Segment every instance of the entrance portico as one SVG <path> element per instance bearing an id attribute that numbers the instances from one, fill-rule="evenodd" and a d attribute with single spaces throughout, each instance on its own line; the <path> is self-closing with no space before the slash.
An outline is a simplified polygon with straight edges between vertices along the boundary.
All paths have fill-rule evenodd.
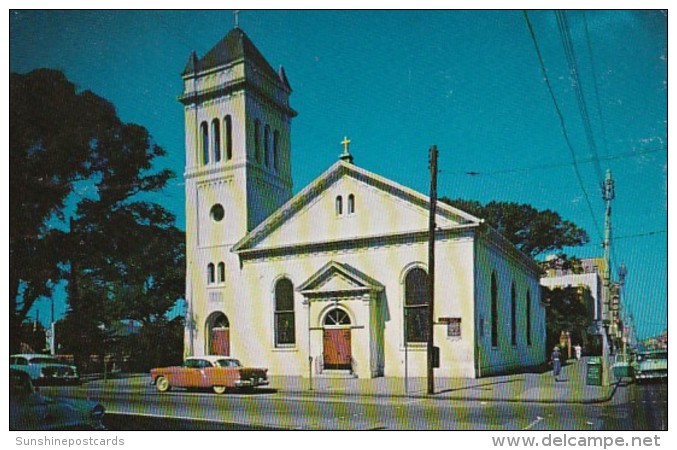
<path id="1" fill-rule="evenodd" d="M 309 354 L 313 362 L 312 366 L 313 374 L 349 373 L 359 378 L 371 378 L 383 375 L 383 321 L 381 296 L 384 290 L 383 285 L 348 264 L 330 261 L 296 289 L 304 296 L 304 302 L 308 316 L 308 342 Z"/>

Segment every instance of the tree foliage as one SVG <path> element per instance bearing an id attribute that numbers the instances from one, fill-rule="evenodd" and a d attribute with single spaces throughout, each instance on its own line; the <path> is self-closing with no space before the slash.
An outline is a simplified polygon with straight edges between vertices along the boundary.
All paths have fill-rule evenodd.
<path id="1" fill-rule="evenodd" d="M 469 200 L 441 198 L 440 200 L 484 220 L 523 252 L 532 257 L 548 252 L 559 250 L 566 247 L 583 245 L 589 241 L 587 233 L 572 222 L 564 219 L 557 213 L 551 210 L 538 210 L 530 205 L 511 202 L 502 202 L 492 201 L 484 205 L 476 201 Z"/>
<path id="2" fill-rule="evenodd" d="M 118 320 L 131 319 L 147 324 L 159 320 L 183 293 L 184 245 L 182 232 L 174 226 L 174 216 L 162 207 L 148 200 L 148 193 L 160 191 L 174 174 L 168 170 L 154 170 L 153 163 L 166 152 L 153 142 L 147 130 L 140 125 L 124 123 L 119 119 L 112 104 L 89 91 L 78 92 L 60 71 L 42 69 L 24 75 L 10 74 L 10 162 L 12 169 L 10 188 L 10 309 L 13 329 L 17 329 L 37 298 L 50 295 L 55 282 L 65 277 L 69 282 L 69 317 L 76 325 L 73 338 L 79 340 L 84 354 L 95 346 L 106 342 L 106 329 Z M 77 207 L 69 225 L 63 225 L 66 207 Z M 84 183 L 90 195 L 73 195 L 75 187 Z"/>
<path id="3" fill-rule="evenodd" d="M 544 289 L 543 295 L 547 304 L 546 313 L 546 339 L 547 349 L 551 349 L 558 344 L 562 332 L 569 332 L 572 344 L 579 344 L 589 349 L 593 343 L 588 331 L 593 323 L 593 298 L 588 287 L 580 288 L 569 287 L 563 288 Z"/>

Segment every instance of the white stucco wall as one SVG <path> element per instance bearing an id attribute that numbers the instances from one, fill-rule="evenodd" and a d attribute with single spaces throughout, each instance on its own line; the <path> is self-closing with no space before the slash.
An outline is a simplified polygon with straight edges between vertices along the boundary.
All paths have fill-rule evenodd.
<path id="1" fill-rule="evenodd" d="M 339 306 L 348 312 L 355 327 L 352 331 L 352 354 L 356 361 L 356 372 L 359 377 L 372 377 L 382 369 L 384 376 L 404 376 L 405 364 L 405 351 L 403 339 L 404 278 L 407 270 L 417 266 L 427 269 L 427 243 L 423 241 L 385 247 L 369 247 L 244 261 L 242 269 L 232 268 L 227 285 L 207 290 L 220 293 L 224 301 L 220 304 L 211 304 L 195 318 L 202 330 L 196 334 L 196 349 L 206 349 L 204 322 L 210 313 L 217 310 L 226 313 L 230 322 L 232 354 L 249 364 L 268 366 L 271 374 L 297 375 L 307 376 L 309 354 L 316 361 L 321 358 L 323 348 L 321 325 L 321 319 L 333 303 L 319 300 L 311 303 L 310 320 L 310 332 L 308 325 L 308 308 L 301 293 L 295 292 L 296 332 L 296 346 L 292 348 L 274 348 L 274 285 L 280 277 L 287 277 L 297 287 L 308 279 L 330 260 L 348 264 L 384 285 L 384 290 L 377 300 L 358 299 L 339 301 Z M 445 325 L 435 327 L 435 344 L 440 347 L 441 367 L 435 371 L 438 376 L 473 376 L 473 325 L 472 302 L 473 295 L 472 264 L 472 238 L 459 238 L 439 242 L 437 253 L 436 300 L 435 317 L 461 317 L 462 337 L 447 338 Z M 408 350 L 409 376 L 425 376 L 426 364 L 425 347 L 415 347 Z M 371 308 L 378 310 L 375 315 Z"/>
<path id="2" fill-rule="evenodd" d="M 482 376 L 512 371 L 525 366 L 534 366 L 545 361 L 545 309 L 542 303 L 538 274 L 533 268 L 530 269 L 514 251 L 507 250 L 501 245 L 497 245 L 497 237 L 484 233 L 477 241 L 475 259 L 476 312 L 478 344 L 477 348 L 478 374 Z M 492 346 L 491 329 L 491 274 L 496 273 L 498 310 L 498 346 Z M 511 306 L 511 294 L 513 282 L 515 286 L 516 300 L 516 345 L 512 345 Z M 527 291 L 531 299 L 531 345 L 527 345 L 526 324 L 526 305 Z"/>

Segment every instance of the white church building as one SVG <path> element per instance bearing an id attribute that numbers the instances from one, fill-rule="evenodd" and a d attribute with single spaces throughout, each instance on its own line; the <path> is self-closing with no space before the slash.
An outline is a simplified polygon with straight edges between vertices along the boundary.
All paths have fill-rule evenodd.
<path id="1" fill-rule="evenodd" d="M 185 174 L 186 203 L 187 309 L 185 348 L 186 355 L 223 354 L 239 357 L 245 365 L 267 367 L 272 375 L 378 377 L 426 376 L 426 354 L 428 302 L 428 197 L 356 165 L 344 139 L 344 155 L 306 187 L 293 196 L 290 143 L 291 123 L 296 114 L 289 103 L 291 88 L 283 68 L 274 70 L 243 31 L 236 27 L 201 58 L 193 52 L 183 73 L 184 91 L 179 99 L 185 110 L 186 163 Z M 437 206 L 435 249 L 434 345 L 440 349 L 436 377 L 478 377 L 532 366 L 545 361 L 545 316 L 536 264 L 480 219 L 440 202 Z"/>

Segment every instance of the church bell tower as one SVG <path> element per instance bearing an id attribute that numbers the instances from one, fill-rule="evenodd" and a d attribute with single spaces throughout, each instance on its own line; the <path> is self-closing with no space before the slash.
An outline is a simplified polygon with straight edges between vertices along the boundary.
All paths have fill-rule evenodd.
<path id="1" fill-rule="evenodd" d="M 297 113 L 289 107 L 290 86 L 283 68 L 276 72 L 265 59 L 246 34 L 237 26 L 200 59 L 193 51 L 183 72 L 184 92 L 178 99 L 184 104 L 186 148 L 186 207 L 187 223 L 195 226 L 197 246 L 232 245 L 272 213 L 291 197 L 292 186 L 290 152 L 290 136 L 291 120 Z"/>
<path id="2" fill-rule="evenodd" d="M 187 278 L 186 297 L 189 304 L 191 335 L 186 345 L 186 354 L 209 352 L 210 348 L 199 349 L 205 326 L 210 327 L 208 316 L 216 310 L 227 310 L 234 300 L 227 286 L 234 286 L 239 272 L 237 257 L 230 252 L 231 247 L 288 200 L 292 194 L 290 143 L 291 120 L 297 113 L 288 105 L 291 88 L 283 68 L 275 71 L 244 32 L 237 25 L 202 57 L 192 52 L 182 74 L 184 92 L 178 97 L 184 108 L 186 161 L 185 169 Z"/>

